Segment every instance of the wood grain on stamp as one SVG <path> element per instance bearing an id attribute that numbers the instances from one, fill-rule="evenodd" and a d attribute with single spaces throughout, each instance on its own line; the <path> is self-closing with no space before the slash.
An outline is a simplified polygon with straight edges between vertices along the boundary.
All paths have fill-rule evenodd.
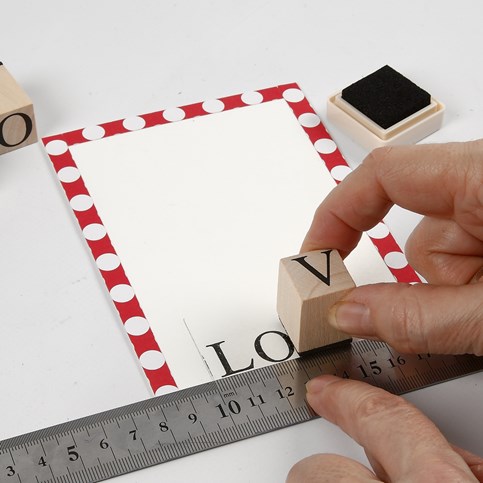
<path id="1" fill-rule="evenodd" d="M 349 291 L 356 287 L 339 254 L 336 250 L 327 249 L 309 252 L 280 259 L 278 286 L 277 311 L 280 319 L 298 352 L 304 352 L 329 345 L 349 339 L 347 335 L 336 330 L 327 323 L 327 316 L 329 309 Z"/>
<path id="2" fill-rule="evenodd" d="M 37 141 L 37 135 L 35 123 L 33 105 L 30 99 L 17 83 L 0 61 L 0 154 L 2 154 L 28 145 Z"/>

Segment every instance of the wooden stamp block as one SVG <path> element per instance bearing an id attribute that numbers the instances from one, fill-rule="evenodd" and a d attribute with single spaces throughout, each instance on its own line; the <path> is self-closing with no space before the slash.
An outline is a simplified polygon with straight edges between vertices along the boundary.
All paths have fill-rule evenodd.
<path id="1" fill-rule="evenodd" d="M 0 154 L 2 154 L 31 144 L 37 142 L 37 135 L 34 116 L 33 105 L 30 99 L 17 83 L 0 61 Z"/>
<path id="2" fill-rule="evenodd" d="M 329 309 L 349 291 L 356 287 L 339 254 L 336 250 L 327 249 L 309 252 L 285 258 L 280 260 L 278 286 L 277 309 L 281 321 L 299 353 L 315 349 L 349 339 L 349 336 L 334 329 L 327 323 L 327 316 Z"/>

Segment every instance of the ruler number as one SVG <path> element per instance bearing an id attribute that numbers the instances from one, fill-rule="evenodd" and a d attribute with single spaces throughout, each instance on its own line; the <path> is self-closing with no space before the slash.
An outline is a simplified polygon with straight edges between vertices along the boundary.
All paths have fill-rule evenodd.
<path id="1" fill-rule="evenodd" d="M 398 366 L 398 365 L 402 365 L 406 364 L 406 360 L 401 356 L 398 356 L 396 360 L 396 362 L 394 362 L 392 358 L 389 358 L 388 361 L 392 369 L 393 368 L 394 368 Z"/>
<path id="2" fill-rule="evenodd" d="M 363 376 L 363 378 L 367 378 L 368 376 L 368 375 L 363 366 L 362 365 L 358 365 L 360 366 L 357 366 L 358 370 L 359 368 Z"/>
<path id="3" fill-rule="evenodd" d="M 230 400 L 227 405 L 230 413 L 235 414 L 235 415 L 240 414 L 241 410 L 241 406 L 238 402 L 234 400 Z M 225 418 L 229 416 L 225 411 L 222 404 L 220 404 L 216 406 L 219 410 L 221 414 L 221 419 Z"/>
<path id="4" fill-rule="evenodd" d="M 197 422 L 198 419 L 196 414 L 192 413 L 191 412 L 188 416 L 188 418 L 193 424 Z"/>
<path id="5" fill-rule="evenodd" d="M 209 433 L 205 429 L 205 420 L 215 432 L 229 430 L 227 439 L 223 434 L 223 441 L 216 439 L 208 448 L 235 441 L 268 431 L 263 424 L 248 427 L 247 431 L 231 431 L 232 426 L 245 425 L 245 420 L 252 421 L 252 414 L 258 420 L 272 417 L 265 414 L 264 407 L 269 407 L 269 413 L 281 410 L 290 416 L 290 411 L 297 414 L 304 403 L 299 379 L 309 375 L 309 368 L 318 366 L 322 373 L 333 373 L 343 378 L 367 381 L 379 387 L 385 387 L 388 377 L 395 394 L 400 394 L 454 377 L 453 368 L 459 376 L 483 370 L 483 358 L 432 355 L 428 353 L 412 354 L 400 354 L 384 344 L 375 342 L 366 347 L 366 342 L 359 351 L 355 342 L 354 347 L 334 356 L 326 372 L 327 360 L 316 355 L 307 357 L 306 361 L 296 360 L 252 372 L 254 383 L 248 383 L 237 374 L 233 375 L 233 380 L 243 383 L 241 392 L 234 390 L 216 391 L 211 385 L 206 389 L 200 385 L 196 393 L 180 391 L 175 408 L 172 400 L 163 400 L 151 419 L 148 414 L 149 427 L 138 427 L 135 419 L 145 403 L 136 403 L 107 413 L 106 425 L 117 420 L 116 437 L 122 441 L 117 442 L 104 429 L 103 422 L 99 423 L 98 418 L 103 415 L 93 415 L 78 426 L 86 431 L 90 439 L 78 447 L 70 422 L 50 429 L 57 442 L 54 453 L 46 452 L 41 437 L 24 435 L 9 442 L 0 441 L 0 480 L 4 483 L 23 483 L 31 480 L 30 474 L 39 475 L 37 481 L 46 481 L 49 471 L 55 481 L 77 480 L 72 470 L 78 471 L 85 464 L 104 479 L 129 472 L 133 466 L 139 469 L 155 462 L 164 462 L 179 457 L 180 451 L 186 456 L 205 449 L 202 445 L 184 446 L 184 434 L 192 437 Z M 139 451 L 150 452 L 144 444 L 145 430 L 151 442 L 152 436 L 163 447 L 170 445 L 183 445 L 159 456 L 159 461 L 143 457 L 141 467 L 137 460 Z M 42 452 L 32 452 L 26 461 L 6 460 L 5 451 L 25 446 L 25 437 L 36 447 L 42 447 Z M 126 464 L 116 468 L 114 460 L 128 458 L 137 465 Z M 415 379 L 413 375 L 422 365 L 426 377 Z M 285 427 L 288 418 L 284 418 L 269 430 Z M 207 403 L 199 407 L 194 404 L 202 395 Z M 313 419 L 313 414 L 303 412 L 301 420 Z M 99 429 L 92 437 L 87 430 L 92 425 Z M 177 441 L 177 431 L 182 432 L 182 442 Z M 443 373 L 447 361 L 453 366 Z M 55 476 L 58 467 L 60 471 L 69 473 Z M 131 447 L 136 447 L 136 455 L 131 453 Z M 65 440 L 69 433 L 72 439 Z M 125 420 L 129 416 L 132 422 Z"/>
<path id="6" fill-rule="evenodd" d="M 406 360 L 400 355 L 395 359 L 391 358 L 387 359 L 387 361 L 392 369 L 406 364 Z M 382 374 L 382 368 L 378 365 L 377 360 L 373 360 L 368 362 L 372 375 L 376 376 Z M 369 376 L 368 372 L 362 364 L 357 366 L 361 373 L 363 378 L 368 378 Z M 422 359 L 422 357 L 419 358 Z"/>
<path id="7" fill-rule="evenodd" d="M 15 475 L 16 473 L 16 472 L 13 466 L 12 467 L 11 465 L 6 467 L 6 473 L 7 477 L 11 477 Z"/>
<path id="8" fill-rule="evenodd" d="M 377 365 L 377 361 L 375 360 L 374 360 L 369 362 L 369 365 L 372 371 L 373 376 L 374 375 L 379 375 L 383 372 L 382 371 L 381 367 Z M 365 378 L 369 377 L 368 373 L 366 371 L 363 366 L 364 365 L 360 365 L 356 367 L 362 372 L 363 378 Z"/>
<path id="9" fill-rule="evenodd" d="M 294 396 L 294 392 L 292 387 L 288 386 L 287 385 L 284 389 L 286 393 L 286 395 L 283 394 L 281 389 L 279 389 L 276 391 L 280 398 L 280 399 L 284 399 L 286 397 Z"/>
<path id="10" fill-rule="evenodd" d="M 249 403 L 250 401 L 251 407 L 253 407 L 258 406 L 266 403 L 261 395 L 256 395 L 258 396 L 250 397 L 248 399 Z M 258 399 L 258 403 L 257 401 Z"/>
<path id="11" fill-rule="evenodd" d="M 219 409 L 222 420 L 223 419 L 229 417 L 230 413 L 236 415 L 241 414 L 242 408 L 239 402 L 235 400 L 231 400 L 227 403 L 228 413 L 225 409 L 223 404 L 219 404 L 215 407 Z M 251 407 L 256 407 L 266 403 L 261 395 L 250 397 L 246 399 L 250 402 Z M 282 399 L 284 397 L 280 390 L 277 390 L 278 394 Z M 292 394 L 293 395 L 292 388 L 288 388 Z"/>
<path id="12" fill-rule="evenodd" d="M 67 449 L 69 457 L 69 460 L 75 462 L 73 461 L 77 461 L 79 458 L 79 454 L 76 450 L 75 452 L 76 446 L 69 446 Z"/>

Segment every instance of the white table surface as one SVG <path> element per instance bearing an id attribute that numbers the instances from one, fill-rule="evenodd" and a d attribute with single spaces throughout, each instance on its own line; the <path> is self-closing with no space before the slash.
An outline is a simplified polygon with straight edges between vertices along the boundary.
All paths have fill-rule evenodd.
<path id="1" fill-rule="evenodd" d="M 444 127 L 424 142 L 463 141 L 483 136 L 483 65 L 481 61 L 483 4 L 477 0 L 401 2 L 393 1 L 289 1 L 283 0 L 132 2 L 121 0 L 70 2 L 47 0 L 40 2 L 17 1 L 1 4 L 0 59 L 33 99 L 41 137 L 124 117 L 289 82 L 298 82 L 352 166 L 363 160 L 364 152 L 326 122 L 325 102 L 329 95 L 388 63 L 447 105 Z M 83 242 L 43 148 L 38 144 L 0 156 L 0 439 L 150 397 L 149 388 Z M 365 461 L 364 452 L 341 431 L 325 421 L 318 420 L 121 477 L 125 481 L 214 482 L 283 481 L 291 465 L 304 456 L 318 452 L 337 452 Z M 451 442 L 483 455 L 483 372 L 423 390 L 405 396 L 432 417 Z M 388 222 L 401 245 L 419 218 L 396 209 Z"/>

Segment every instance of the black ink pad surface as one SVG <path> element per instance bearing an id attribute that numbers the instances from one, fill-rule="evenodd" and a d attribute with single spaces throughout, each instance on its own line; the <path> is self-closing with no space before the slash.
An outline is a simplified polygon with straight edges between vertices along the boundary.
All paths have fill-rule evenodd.
<path id="1" fill-rule="evenodd" d="M 436 100 L 426 91 L 388 65 L 386 65 L 369 75 L 355 82 L 329 98 L 328 103 L 328 116 L 330 121 L 346 132 L 357 142 L 369 150 L 379 146 L 399 144 L 412 144 L 422 139 L 437 130 L 441 127 L 444 109 L 444 105 Z"/>

